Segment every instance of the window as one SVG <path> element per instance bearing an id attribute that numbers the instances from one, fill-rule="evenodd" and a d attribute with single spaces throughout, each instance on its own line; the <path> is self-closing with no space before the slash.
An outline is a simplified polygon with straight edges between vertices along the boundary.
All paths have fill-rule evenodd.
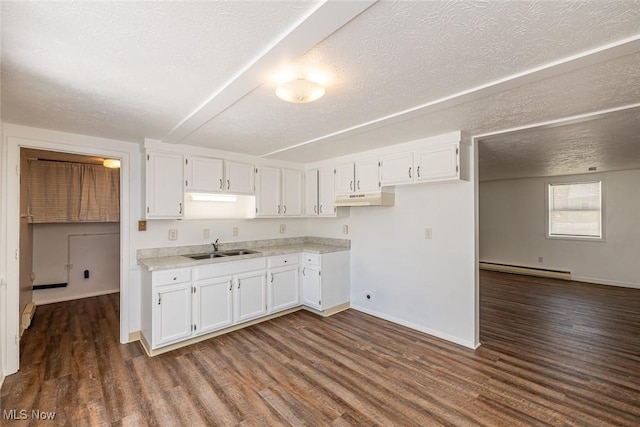
<path id="1" fill-rule="evenodd" d="M 587 239 L 593 239 L 597 240 L 603 238 L 602 223 L 602 202 L 601 181 L 596 182 L 548 184 L 548 237 L 552 237 Z"/>

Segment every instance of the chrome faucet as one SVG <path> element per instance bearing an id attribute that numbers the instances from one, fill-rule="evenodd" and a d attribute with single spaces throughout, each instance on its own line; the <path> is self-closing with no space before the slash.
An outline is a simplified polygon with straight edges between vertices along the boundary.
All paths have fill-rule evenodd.
<path id="1" fill-rule="evenodd" d="M 219 245 L 218 243 L 219 239 L 216 239 L 216 241 L 212 243 L 212 245 L 214 249 L 214 250 L 216 253 L 219 249 Z"/>

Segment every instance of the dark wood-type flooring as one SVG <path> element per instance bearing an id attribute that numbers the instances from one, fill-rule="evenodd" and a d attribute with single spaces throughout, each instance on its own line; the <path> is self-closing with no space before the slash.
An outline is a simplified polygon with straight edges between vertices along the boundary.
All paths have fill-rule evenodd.
<path id="1" fill-rule="evenodd" d="M 279 426 L 284 425 L 345 425 L 460 426 L 483 425 L 640 426 L 640 290 L 635 290 L 489 272 L 481 272 L 481 347 L 475 351 L 351 310 L 323 319 L 304 310 L 153 358 L 146 357 L 138 343 L 118 344 L 118 294 L 38 307 L 32 328 L 23 335 L 21 371 L 7 378 L 1 392 L 1 410 L 38 410 L 56 413 L 55 422 L 2 420 L 2 425 L 205 425 Z"/>

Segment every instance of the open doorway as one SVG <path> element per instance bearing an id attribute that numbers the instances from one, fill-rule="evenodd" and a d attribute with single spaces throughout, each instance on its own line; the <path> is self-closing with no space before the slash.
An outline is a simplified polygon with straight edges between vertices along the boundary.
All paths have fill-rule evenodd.
<path id="1" fill-rule="evenodd" d="M 29 325 L 37 306 L 119 292 L 120 286 L 120 169 L 103 165 L 106 158 L 53 151 L 20 148 L 20 199 L 19 308 L 21 316 L 20 335 Z"/>

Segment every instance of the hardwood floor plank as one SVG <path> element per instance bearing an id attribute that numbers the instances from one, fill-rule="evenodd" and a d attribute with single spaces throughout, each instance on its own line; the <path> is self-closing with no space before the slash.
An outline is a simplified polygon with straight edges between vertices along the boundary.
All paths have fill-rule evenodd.
<path id="1" fill-rule="evenodd" d="M 480 305 L 481 347 L 474 351 L 350 309 L 324 319 L 303 310 L 149 359 L 137 343 L 119 344 L 119 295 L 115 294 L 39 307 L 30 329 L 26 331 L 21 343 L 21 371 L 7 378 L 0 393 L 0 411 L 32 409 L 56 412 L 55 425 L 137 425 L 276 426 L 288 425 L 339 426 L 405 425 L 410 426 L 640 426 L 640 290 L 481 271 Z M 3 426 L 47 424 L 3 419 Z"/>

